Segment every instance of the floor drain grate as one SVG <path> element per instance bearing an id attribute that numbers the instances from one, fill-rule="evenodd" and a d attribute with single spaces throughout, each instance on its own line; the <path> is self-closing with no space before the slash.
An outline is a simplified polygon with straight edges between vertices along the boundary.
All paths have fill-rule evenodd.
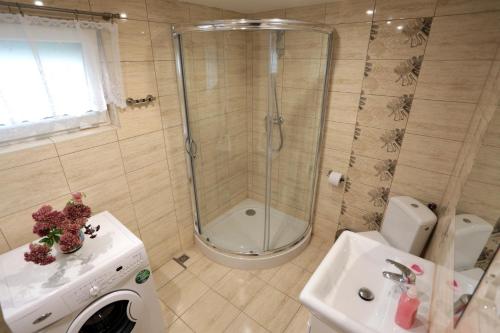
<path id="1" fill-rule="evenodd" d="M 245 212 L 246 215 L 250 216 L 254 216 L 256 213 L 257 212 L 253 209 L 247 209 Z"/>
<path id="2" fill-rule="evenodd" d="M 182 254 L 181 256 L 177 258 L 173 258 L 174 262 L 175 261 L 184 268 L 187 268 L 184 263 L 189 259 L 189 256 L 185 255 L 187 254 Z"/>

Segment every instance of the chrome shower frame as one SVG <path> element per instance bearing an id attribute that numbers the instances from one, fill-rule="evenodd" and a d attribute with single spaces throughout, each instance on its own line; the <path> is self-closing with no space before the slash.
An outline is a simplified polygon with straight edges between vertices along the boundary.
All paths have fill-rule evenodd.
<path id="1" fill-rule="evenodd" d="M 237 20 L 220 20 L 201 22 L 194 24 L 181 24 L 172 26 L 172 34 L 175 57 L 178 88 L 183 124 L 183 132 L 186 146 L 187 172 L 189 180 L 191 184 L 190 188 L 195 237 L 204 244 L 226 254 L 248 257 L 255 257 L 275 254 L 292 248 L 303 241 L 311 233 L 315 210 L 320 164 L 320 150 L 323 144 L 324 131 L 328 98 L 328 84 L 330 79 L 331 65 L 331 57 L 333 49 L 333 29 L 330 25 L 309 23 L 297 20 L 275 19 L 239 19 Z M 320 124 L 318 134 L 313 179 L 312 196 L 310 204 L 310 214 L 307 229 L 293 242 L 279 248 L 272 249 L 257 253 L 253 252 L 237 252 L 221 248 L 202 237 L 199 215 L 197 194 L 195 182 L 194 161 L 196 157 L 193 153 L 193 143 L 189 127 L 189 110 L 182 53 L 182 33 L 195 32 L 236 31 L 263 31 L 267 30 L 290 31 L 306 31 L 322 33 L 328 36 L 328 42 L 326 64 L 323 86 L 323 94 L 321 104 Z"/>

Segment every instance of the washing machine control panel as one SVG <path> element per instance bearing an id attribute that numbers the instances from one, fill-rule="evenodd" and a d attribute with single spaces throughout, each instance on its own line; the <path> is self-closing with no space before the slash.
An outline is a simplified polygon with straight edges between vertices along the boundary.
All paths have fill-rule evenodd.
<path id="1" fill-rule="evenodd" d="M 94 275 L 85 281 L 80 281 L 79 285 L 62 296 L 66 304 L 74 309 L 78 308 L 92 300 L 99 297 L 104 294 L 109 292 L 121 282 L 128 278 L 132 278 L 130 274 L 135 274 L 136 271 L 147 264 L 147 260 L 143 250 L 124 257 L 113 264 L 108 265 L 103 269 L 96 271 Z"/>

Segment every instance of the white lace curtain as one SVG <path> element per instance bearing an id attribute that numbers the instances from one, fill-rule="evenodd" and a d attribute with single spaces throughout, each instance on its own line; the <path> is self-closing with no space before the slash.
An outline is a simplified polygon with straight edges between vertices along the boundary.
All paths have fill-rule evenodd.
<path id="1" fill-rule="evenodd" d="M 117 25 L 113 23 L 66 20 L 8 14 L 0 14 L 0 143 L 79 128 L 86 128 L 111 121 L 107 105 L 125 108 L 125 101 L 120 66 Z"/>

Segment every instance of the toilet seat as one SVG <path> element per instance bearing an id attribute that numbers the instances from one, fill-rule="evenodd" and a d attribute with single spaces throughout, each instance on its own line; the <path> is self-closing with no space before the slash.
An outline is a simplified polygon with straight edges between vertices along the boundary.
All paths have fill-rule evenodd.
<path id="1" fill-rule="evenodd" d="M 378 242 L 384 245 L 391 246 L 388 241 L 384 238 L 380 232 L 376 231 L 369 231 L 365 232 L 359 232 L 358 234 Z"/>

